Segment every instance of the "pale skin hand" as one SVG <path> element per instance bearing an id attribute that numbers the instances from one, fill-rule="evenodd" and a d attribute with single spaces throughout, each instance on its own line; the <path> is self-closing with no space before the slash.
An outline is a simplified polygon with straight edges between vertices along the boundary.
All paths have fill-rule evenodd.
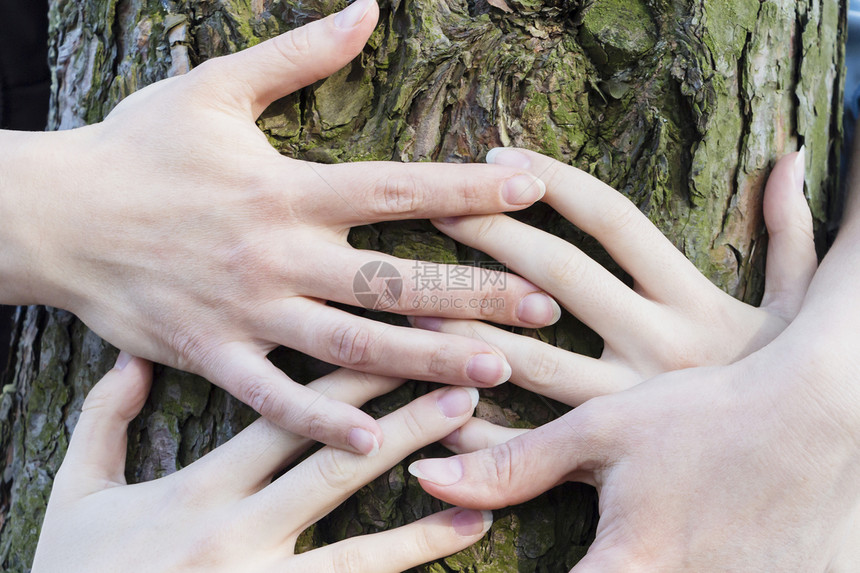
<path id="1" fill-rule="evenodd" d="M 146 400 L 151 376 L 151 364 L 122 353 L 117 365 L 88 395 L 64 461 L 55 480 L 33 567 L 35 573 L 79 571 L 106 572 L 196 571 L 219 572 L 330 571 L 380 573 L 400 571 L 464 549 L 482 537 L 491 524 L 491 513 L 453 508 L 391 531 L 353 538 L 294 556 L 294 545 L 299 534 L 365 484 L 387 470 L 412 451 L 439 439 L 469 418 L 477 401 L 476 389 L 450 387 L 431 392 L 379 421 L 387 439 L 376 456 L 368 457 L 328 447 L 317 452 L 271 483 L 272 477 L 310 445 L 311 441 L 290 433 L 261 418 L 230 441 L 184 469 L 156 481 L 127 486 L 124 475 L 128 422 L 136 416 Z M 332 396 L 356 405 L 396 387 L 403 381 L 342 370 L 313 383 L 318 389 L 328 388 Z"/>
<path id="2" fill-rule="evenodd" d="M 652 571 L 851 572 L 860 561 L 860 364 L 858 359 L 860 308 L 855 289 L 860 277 L 860 207 L 855 196 L 836 242 L 810 284 L 800 311 L 785 331 L 765 347 L 730 366 L 691 369 L 663 374 L 625 391 L 594 398 L 556 421 L 505 442 L 509 435 L 475 428 L 470 438 L 458 440 L 460 451 L 489 446 L 485 449 L 443 460 L 421 460 L 411 468 L 427 491 L 447 501 L 469 507 L 499 507 L 524 501 L 567 479 L 595 484 L 600 498 L 600 519 L 596 539 L 584 560 L 573 569 L 578 572 Z"/>
<path id="3" fill-rule="evenodd" d="M 488 154 L 488 161 L 529 169 L 548 183 L 544 200 L 578 227 L 595 237 L 634 279 L 633 290 L 568 242 L 503 215 L 475 216 L 433 221 L 441 230 L 458 240 L 488 253 L 552 295 L 603 338 L 605 346 L 600 359 L 583 356 L 476 321 L 415 317 L 412 324 L 421 328 L 473 337 L 500 348 L 513 367 L 511 381 L 525 388 L 573 406 L 600 395 L 626 389 L 657 374 L 690 367 L 729 364 L 764 346 L 780 333 L 796 315 L 817 266 L 811 215 L 803 194 L 804 155 L 792 152 L 777 163 L 766 186 L 764 212 L 770 238 L 767 264 L 766 291 L 761 307 L 752 307 L 733 298 L 709 282 L 627 198 L 586 173 L 531 151 L 501 148 Z M 453 449 L 478 446 L 489 431 L 510 438 L 522 431 L 497 429 L 477 419 L 445 441 Z"/>
<path id="4" fill-rule="evenodd" d="M 373 452 L 383 438 L 375 421 L 365 413 L 294 383 L 265 358 L 278 344 L 294 348 L 328 362 L 371 373 L 474 386 L 492 386 L 506 380 L 511 369 L 495 348 L 483 341 L 392 326 L 358 317 L 326 305 L 326 300 L 357 305 L 352 281 L 364 263 L 386 260 L 397 268 L 404 280 L 401 300 L 387 310 L 407 314 L 437 314 L 440 309 L 423 307 L 412 262 L 349 247 L 346 240 L 350 227 L 386 220 L 521 210 L 541 197 L 545 186 L 525 169 L 501 166 L 364 163 L 321 165 L 281 157 L 253 122 L 270 102 L 337 71 L 359 54 L 375 25 L 379 12 L 374 0 L 359 0 L 345 11 L 230 56 L 210 60 L 188 74 L 154 84 L 128 97 L 101 124 L 65 132 L 33 134 L 0 132 L 0 301 L 10 304 L 46 304 L 71 310 L 106 340 L 141 357 L 199 374 L 226 389 L 280 426 L 329 444 L 365 453 Z M 511 275 L 504 286 L 451 293 L 450 317 L 481 318 L 523 326 L 547 325 L 559 317 L 558 305 L 529 282 Z M 483 310 L 475 304 L 488 296 L 505 301 Z M 499 285 L 500 281 L 475 279 L 474 284 Z M 443 266 L 440 276 L 453 271 Z"/>

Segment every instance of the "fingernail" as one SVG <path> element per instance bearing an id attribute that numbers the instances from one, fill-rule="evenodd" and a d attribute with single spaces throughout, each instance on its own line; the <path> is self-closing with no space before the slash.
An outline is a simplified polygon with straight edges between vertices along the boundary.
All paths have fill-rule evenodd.
<path id="1" fill-rule="evenodd" d="M 336 26 L 341 29 L 349 29 L 354 27 L 363 20 L 370 6 L 369 0 L 357 0 L 335 15 L 334 22 Z"/>
<path id="2" fill-rule="evenodd" d="M 440 331 L 442 326 L 442 319 L 437 317 L 407 317 L 413 327 L 425 330 L 434 331 Z"/>
<path id="3" fill-rule="evenodd" d="M 121 351 L 119 354 L 114 368 L 118 370 L 123 370 L 130 362 L 133 358 L 133 356 L 125 351 Z"/>
<path id="4" fill-rule="evenodd" d="M 531 167 L 531 163 L 529 159 L 525 154 L 509 148 L 499 147 L 490 150 L 486 156 L 486 163 L 513 167 L 527 169 Z"/>
<path id="5" fill-rule="evenodd" d="M 481 384 L 493 386 L 506 382 L 510 378 L 512 371 L 510 365 L 504 359 L 497 355 L 486 353 L 473 356 L 469 361 L 466 368 L 468 377 L 472 380 Z"/>
<path id="6" fill-rule="evenodd" d="M 556 323 L 561 318 L 561 309 L 557 302 L 551 297 L 543 293 L 532 293 L 522 299 L 517 308 L 517 316 L 521 321 L 536 325 L 544 326 Z"/>
<path id="7" fill-rule="evenodd" d="M 433 220 L 442 225 L 452 225 L 458 222 L 462 217 L 445 217 L 439 218 Z"/>
<path id="8" fill-rule="evenodd" d="M 492 526 L 493 520 L 493 515 L 491 511 L 483 511 L 464 509 L 454 515 L 452 519 L 452 524 L 453 528 L 458 535 L 465 537 L 470 537 L 485 533 Z"/>
<path id="9" fill-rule="evenodd" d="M 543 181 L 530 175 L 523 174 L 512 177 L 505 182 L 502 194 L 506 202 L 513 205 L 529 205 L 537 201 L 544 196 L 546 189 L 545 185 Z"/>
<path id="10" fill-rule="evenodd" d="M 348 435 L 348 442 L 357 452 L 370 457 L 375 456 L 379 450 L 379 444 L 376 437 L 371 433 L 361 428 L 353 428 Z"/>
<path id="11" fill-rule="evenodd" d="M 457 483 L 463 476 L 463 465 L 457 457 L 444 459 L 426 459 L 413 462 L 408 468 L 409 473 L 418 478 L 443 486 L 448 486 Z"/>
<path id="12" fill-rule="evenodd" d="M 805 166 L 806 158 L 805 160 L 806 151 L 805 144 L 800 149 L 795 159 L 795 166 L 794 164 L 795 172 L 794 174 L 795 178 L 795 184 L 798 189 L 800 194 L 804 194 L 805 172 Z"/>
<path id="13" fill-rule="evenodd" d="M 441 394 L 437 400 L 437 406 L 443 415 L 447 418 L 457 418 L 471 412 L 477 405 L 479 398 L 478 390 L 474 388 L 463 387 L 461 388 L 452 388 Z"/>

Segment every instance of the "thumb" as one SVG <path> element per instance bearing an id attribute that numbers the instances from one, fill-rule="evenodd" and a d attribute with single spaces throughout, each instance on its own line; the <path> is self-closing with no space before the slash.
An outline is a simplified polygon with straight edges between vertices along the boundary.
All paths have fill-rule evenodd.
<path id="1" fill-rule="evenodd" d="M 769 238 L 766 266 L 766 287 L 761 306 L 773 308 L 779 315 L 792 320 L 799 310 L 818 263 L 814 242 L 812 216 L 803 192 L 805 172 L 805 151 L 803 147 L 799 152 L 787 155 L 778 161 L 768 180 L 764 197 L 764 216 Z"/>
<path id="2" fill-rule="evenodd" d="M 81 497 L 105 488 L 108 483 L 124 484 L 127 447 L 127 431 L 129 422 L 138 415 L 148 396 L 152 375 L 152 364 L 121 351 L 116 364 L 93 388 L 86 397 L 65 458 L 57 478 L 57 486 L 61 488 L 73 485 L 67 480 L 76 480 L 74 491 Z"/>
<path id="3" fill-rule="evenodd" d="M 408 471 L 420 480 L 422 487 L 430 494 L 452 504 L 475 509 L 496 509 L 526 501 L 565 481 L 572 480 L 594 484 L 593 471 L 603 464 L 604 442 L 597 427 L 590 424 L 595 420 L 590 412 L 592 400 L 553 422 L 504 443 L 479 451 L 443 459 L 426 459 L 413 462 Z"/>
<path id="4" fill-rule="evenodd" d="M 202 80 L 209 94 L 224 94 L 243 104 L 247 103 L 255 119 L 272 102 L 320 79 L 327 77 L 343 67 L 358 55 L 372 33 L 378 18 L 378 7 L 375 0 L 357 0 L 342 11 L 293 30 L 235 54 L 212 59 L 195 69 L 189 76 Z"/>

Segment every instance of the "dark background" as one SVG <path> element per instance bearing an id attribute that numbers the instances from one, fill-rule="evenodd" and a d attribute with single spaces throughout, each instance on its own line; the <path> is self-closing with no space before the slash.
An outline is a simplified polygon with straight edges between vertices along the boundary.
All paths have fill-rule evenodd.
<path id="1" fill-rule="evenodd" d="M 48 9 L 47 0 L 0 0 L 0 129 L 40 131 L 46 128 L 50 87 L 50 73 L 47 62 L 47 49 Z M 7 368 L 12 324 L 13 307 L 0 306 L 0 375 Z M 0 213 L 0 224 L 2 224 L 2 213 Z"/>

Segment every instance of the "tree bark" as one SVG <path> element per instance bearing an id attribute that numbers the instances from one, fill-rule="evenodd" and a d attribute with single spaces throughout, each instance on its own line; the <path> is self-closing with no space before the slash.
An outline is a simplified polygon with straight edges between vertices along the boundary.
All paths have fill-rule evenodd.
<path id="1" fill-rule="evenodd" d="M 846 0 L 388 0 L 382 2 L 380 23 L 360 58 L 332 77 L 273 104 L 258 122 L 274 146 L 288 156 L 323 162 L 370 160 L 479 162 L 491 146 L 514 145 L 541 151 L 589 172 L 627 194 L 711 280 L 735 296 L 756 304 L 762 292 L 765 243 L 761 213 L 762 185 L 775 158 L 806 143 L 808 156 L 807 194 L 821 236 L 831 231 L 837 207 Z M 230 53 L 344 7 L 343 0 L 51 0 L 50 58 L 53 71 L 51 129 L 66 129 L 101 120 L 121 98 L 150 83 L 185 70 L 210 57 Z M 112 364 L 117 352 L 66 311 L 34 307 L 18 309 L 11 359 L 0 397 L 0 564 L 5 571 L 29 571 L 52 480 L 64 454 L 85 393 Z M 598 519 L 594 490 L 570 483 L 518 507 L 498 511 L 491 533 L 470 549 L 417 570 L 553 572 L 570 569 L 588 548 Z M 128 481 L 152 480 L 181 468 L 233 436 L 255 416 L 252 411 L 200 378 L 160 367 L 148 405 L 130 429 Z M 437 445 L 415 455 L 370 484 L 300 538 L 302 548 L 403 525 L 441 508 L 403 468 L 418 456 L 445 454 Z M 439 235 L 427 222 L 403 222 L 354 229 L 352 244 L 405 257 L 472 264 L 487 257 Z M 478 416 L 516 426 L 534 426 L 556 417 L 566 408 L 508 385 L 482 393 Z M 567 313 L 557 326 L 525 333 L 577 352 L 600 355 L 601 340 Z M 597 244 L 547 208 L 539 205 L 516 217 L 577 243 L 614 271 L 621 272 Z M 306 382 L 327 369 L 316 361 L 285 349 L 276 357 L 290 375 Z M 372 415 L 382 415 L 429 389 L 428 383 L 411 383 L 367 406 Z M 374 314 L 375 318 L 403 323 L 401 319 Z"/>

